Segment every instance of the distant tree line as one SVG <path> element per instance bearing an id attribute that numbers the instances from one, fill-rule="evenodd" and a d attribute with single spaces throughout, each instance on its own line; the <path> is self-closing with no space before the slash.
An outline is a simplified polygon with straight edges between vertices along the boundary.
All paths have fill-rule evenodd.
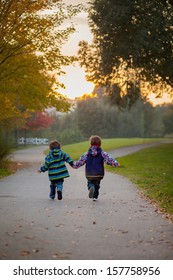
<path id="1" fill-rule="evenodd" d="M 119 138 L 142 137 L 142 138 L 149 137 L 173 137 L 173 105 L 158 105 L 154 107 L 147 99 L 139 99 L 130 110 L 126 108 L 122 109 L 110 103 L 110 97 L 102 95 L 104 96 L 85 96 L 78 101 L 75 107 L 71 112 L 61 115 L 53 114 L 49 128 L 45 128 L 39 131 L 30 130 L 26 131 L 28 136 L 34 136 L 45 137 L 50 139 L 57 138 L 64 144 L 69 144 L 87 140 L 93 134 L 98 134 L 103 138 Z"/>

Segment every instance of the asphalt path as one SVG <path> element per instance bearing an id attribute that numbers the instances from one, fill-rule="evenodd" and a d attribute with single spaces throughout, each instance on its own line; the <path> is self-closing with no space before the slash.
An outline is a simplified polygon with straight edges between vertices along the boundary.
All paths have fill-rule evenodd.
<path id="1" fill-rule="evenodd" d="M 77 170 L 72 169 L 68 164 L 70 177 L 66 179 L 64 183 L 63 200 L 58 202 L 57 198 L 53 201 L 49 199 L 49 183 L 47 173 L 38 174 L 37 170 L 44 161 L 44 156 L 43 151 L 48 147 L 36 147 L 36 148 L 21 150 L 16 152 L 12 155 L 12 159 L 18 162 L 20 167 L 20 162 L 29 162 L 29 165 L 12 175 L 0 180 L 0 260 L 7 260 L 110 260 L 173 260 L 173 224 L 158 211 L 153 204 L 143 198 L 134 184 L 124 177 L 111 173 L 107 172 L 101 183 L 99 200 L 95 202 L 88 198 L 88 194 L 84 172 L 84 167 Z M 119 149 L 109 152 L 116 157 L 147 147 L 147 145 L 135 147 Z"/>

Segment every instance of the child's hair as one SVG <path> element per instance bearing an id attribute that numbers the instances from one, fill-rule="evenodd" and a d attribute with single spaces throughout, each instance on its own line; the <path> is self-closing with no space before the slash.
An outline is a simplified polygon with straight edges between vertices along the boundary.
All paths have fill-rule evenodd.
<path id="1" fill-rule="evenodd" d="M 90 144 L 92 145 L 101 146 L 101 137 L 100 137 L 96 135 L 92 136 L 91 136 L 89 140 L 90 140 Z"/>
<path id="2" fill-rule="evenodd" d="M 53 150 L 55 148 L 59 148 L 60 150 L 60 143 L 56 140 L 54 140 L 49 143 L 50 150 Z"/>

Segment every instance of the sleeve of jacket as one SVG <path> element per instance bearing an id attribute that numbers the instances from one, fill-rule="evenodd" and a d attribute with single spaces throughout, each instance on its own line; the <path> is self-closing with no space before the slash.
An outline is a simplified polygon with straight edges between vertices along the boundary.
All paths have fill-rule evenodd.
<path id="1" fill-rule="evenodd" d="M 40 167 L 40 170 L 43 172 L 47 171 L 49 167 L 49 164 L 48 155 L 45 159 L 45 164 L 44 162 L 43 166 Z"/>
<path id="2" fill-rule="evenodd" d="M 73 165 L 73 161 L 70 156 L 66 153 L 63 153 L 63 157 L 64 161 L 65 161 L 71 165 L 72 167 Z"/>
<path id="3" fill-rule="evenodd" d="M 111 166 L 115 166 L 114 167 L 118 166 L 118 162 L 114 159 L 106 152 L 102 151 L 102 153 L 103 159 L 105 163 Z"/>
<path id="4" fill-rule="evenodd" d="M 77 159 L 77 161 L 73 163 L 73 168 L 77 169 L 85 164 L 87 159 L 88 153 L 88 152 L 84 153 L 79 159 L 78 161 Z"/>

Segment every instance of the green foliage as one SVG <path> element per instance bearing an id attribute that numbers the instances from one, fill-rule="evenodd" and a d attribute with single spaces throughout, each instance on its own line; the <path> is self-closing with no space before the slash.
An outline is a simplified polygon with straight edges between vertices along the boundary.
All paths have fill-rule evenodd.
<path id="1" fill-rule="evenodd" d="M 68 144 L 82 141 L 88 139 L 92 135 L 98 134 L 103 138 L 131 138 L 158 137 L 162 137 L 169 133 L 171 138 L 172 122 L 171 105 L 165 105 L 153 107 L 146 99 L 142 100 L 139 98 L 138 100 L 130 110 L 126 109 L 120 110 L 118 106 L 110 105 L 109 97 L 102 95 L 98 93 L 95 97 L 91 96 L 86 96 L 77 102 L 77 106 L 73 111 L 66 114 L 53 116 L 53 124 L 46 130 L 42 130 L 42 136 L 51 139 L 58 138 L 62 143 Z M 38 134 L 34 136 L 38 136 Z"/>
<path id="2" fill-rule="evenodd" d="M 169 213 L 173 213 L 173 161 L 172 157 L 173 153 L 173 143 L 169 144 L 165 144 L 157 147 L 145 149 L 134 154 L 127 156 L 122 157 L 118 159 L 121 165 L 122 166 L 114 171 L 108 168 L 109 170 L 121 175 L 126 176 L 133 182 L 152 200 L 160 205 L 160 207 Z"/>
<path id="3" fill-rule="evenodd" d="M 0 134 L 0 159 L 1 161 L 5 159 L 10 153 L 11 148 L 8 142 L 7 143 L 7 139 L 4 139 Z"/>
<path id="4" fill-rule="evenodd" d="M 58 136 L 58 138 L 63 145 L 68 144 L 76 143 L 82 141 L 83 139 L 83 138 L 79 129 L 73 126 L 73 128 L 68 128 L 63 130 Z"/>
<path id="5" fill-rule="evenodd" d="M 0 179 L 5 177 L 11 175 L 13 172 L 12 173 L 9 167 L 9 163 L 7 162 L 2 161 L 4 162 L 2 163 L 0 163 Z"/>
<path id="6" fill-rule="evenodd" d="M 163 117 L 164 128 L 164 132 L 167 134 L 173 134 L 173 105 L 170 105 L 168 108 L 168 109 L 165 113 Z"/>
<path id="7" fill-rule="evenodd" d="M 100 134 L 101 131 L 103 131 L 104 127 L 103 128 L 104 124 L 102 123 L 103 117 L 103 112 L 98 104 L 98 100 L 97 98 L 93 98 L 87 97 L 89 98 L 79 100 L 77 104 L 77 110 L 76 108 L 77 114 L 77 120 L 78 126 L 85 138 L 88 137 L 89 137 L 90 134 Z"/>
<path id="8" fill-rule="evenodd" d="M 111 107 L 109 97 L 104 96 L 100 98 L 96 97 L 93 98 L 89 97 L 86 99 L 82 99 L 78 102 L 77 107 L 74 113 L 75 115 L 75 122 L 77 123 L 78 127 L 85 138 L 89 138 L 90 134 L 97 134 L 104 138 L 125 137 L 159 137 L 164 135 L 164 130 L 162 121 L 161 116 L 163 116 L 163 112 L 167 112 L 168 108 L 166 106 L 159 110 L 161 115 L 158 115 L 159 108 L 154 108 L 146 99 L 142 100 L 139 98 L 135 105 L 130 110 L 126 109 L 120 110 L 117 106 L 113 105 Z"/>
<path id="9" fill-rule="evenodd" d="M 146 88 L 146 82 L 149 81 L 152 87 L 153 83 L 158 86 L 157 93 L 162 93 L 161 87 L 165 87 L 167 92 L 171 94 L 173 85 L 172 66 L 173 54 L 172 49 L 173 27 L 173 6 L 171 1 L 146 0 L 148 1 L 139 0 L 135 1 L 127 0 L 108 1 L 104 0 L 95 0 L 90 3 L 89 12 L 89 21 L 91 30 L 93 34 L 93 41 L 91 45 L 84 41 L 80 42 L 79 58 L 81 65 L 85 67 L 88 80 L 93 81 L 98 84 L 108 85 L 110 94 L 112 94 L 111 89 L 113 84 L 117 84 L 121 89 L 121 96 L 117 95 L 116 104 L 122 105 L 122 100 L 123 94 L 128 95 L 129 82 L 132 90 L 127 99 L 134 101 L 133 97 L 139 85 L 140 93 L 144 85 Z M 123 103 L 128 103 L 125 97 Z"/>

